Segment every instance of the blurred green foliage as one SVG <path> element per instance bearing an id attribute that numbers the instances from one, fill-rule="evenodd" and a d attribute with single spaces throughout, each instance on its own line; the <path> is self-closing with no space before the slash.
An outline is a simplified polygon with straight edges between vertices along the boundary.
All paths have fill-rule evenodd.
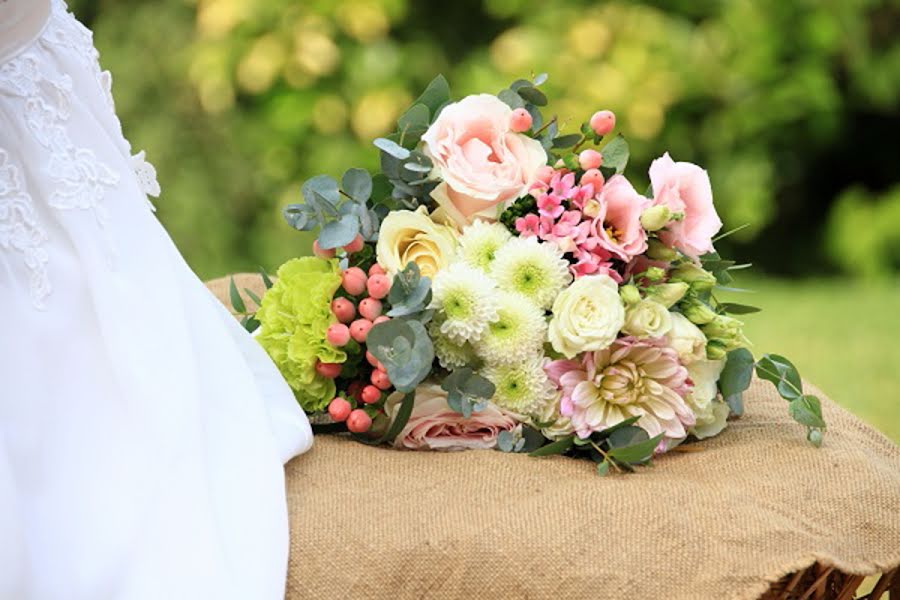
<path id="1" fill-rule="evenodd" d="M 164 193 L 158 203 L 160 216 L 191 264 L 203 277 L 277 263 L 308 250 L 309 240 L 283 224 L 279 207 L 298 198 L 300 182 L 318 172 L 336 175 L 352 165 L 375 169 L 377 154 L 369 140 L 392 129 L 398 113 L 438 71 L 446 74 L 456 95 L 498 90 L 517 77 L 547 70 L 551 107 L 572 130 L 595 109 L 612 108 L 633 149 L 629 176 L 643 190 L 648 162 L 665 151 L 708 168 L 720 210 L 727 225 L 752 224 L 733 240 L 728 251 L 777 273 L 845 271 L 875 276 L 900 264 L 900 197 L 896 188 L 900 125 L 900 4 L 895 0 L 666 0 L 595 2 L 571 0 L 459 0 L 441 3 L 410 0 L 158 0 L 71 0 L 73 10 L 94 31 L 104 67 L 113 70 L 118 109 L 130 139 L 157 165 Z"/>

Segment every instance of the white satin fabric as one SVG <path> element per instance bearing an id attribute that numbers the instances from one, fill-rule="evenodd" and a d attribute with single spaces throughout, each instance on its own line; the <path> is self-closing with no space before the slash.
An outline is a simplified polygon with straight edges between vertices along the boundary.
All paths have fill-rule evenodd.
<path id="1" fill-rule="evenodd" d="M 153 168 L 125 141 L 112 104 L 109 74 L 100 71 L 90 32 L 74 19 L 61 0 L 53 0 L 52 12 L 40 35 L 0 64 L 0 466 L 0 599 L 31 600 L 251 600 L 283 599 L 289 540 L 282 463 L 309 448 L 312 438 L 308 421 L 268 357 L 194 276 L 151 211 L 146 193 L 158 194 Z"/>

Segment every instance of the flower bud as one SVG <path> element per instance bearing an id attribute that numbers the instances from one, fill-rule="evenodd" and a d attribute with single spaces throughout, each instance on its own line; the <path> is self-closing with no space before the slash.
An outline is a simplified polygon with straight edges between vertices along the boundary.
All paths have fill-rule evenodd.
<path id="1" fill-rule="evenodd" d="M 666 205 L 657 205 L 648 208 L 641 213 L 640 222 L 643 228 L 649 232 L 655 232 L 665 227 L 672 219 L 672 211 Z"/>
<path id="2" fill-rule="evenodd" d="M 593 114 L 589 122 L 591 128 L 596 135 L 601 136 L 607 135 L 609 133 L 614 129 L 616 121 L 615 115 L 612 111 L 606 110 L 602 110 Z"/>
<path id="3" fill-rule="evenodd" d="M 648 280 L 652 282 L 661 281 L 666 275 L 665 269 L 658 267 L 652 266 L 647 269 L 642 275 L 643 278 Z"/>
<path id="4" fill-rule="evenodd" d="M 680 307 L 684 315 L 693 323 L 699 325 L 710 323 L 718 316 L 715 311 L 702 301 L 694 297 L 691 297 L 681 303 Z"/>
<path id="5" fill-rule="evenodd" d="M 666 262 L 674 260 L 678 257 L 678 253 L 672 248 L 666 245 L 660 240 L 652 237 L 648 242 L 648 249 L 646 253 L 647 257 L 653 260 L 666 261 Z"/>
<path id="6" fill-rule="evenodd" d="M 738 319 L 725 315 L 717 315 L 714 319 L 701 327 L 703 332 L 711 342 L 716 342 L 723 347 L 726 352 L 749 345 L 749 340 L 743 335 L 743 322 Z"/>
<path id="7" fill-rule="evenodd" d="M 726 359 L 727 351 L 723 344 L 717 340 L 710 340 L 706 346 L 706 353 L 707 359 L 713 361 Z"/>
<path id="8" fill-rule="evenodd" d="M 715 287 L 716 283 L 716 276 L 705 269 L 692 263 L 688 262 L 674 268 L 669 275 L 669 281 L 683 281 L 691 285 L 691 290 L 698 293 L 707 292 Z"/>
<path id="9" fill-rule="evenodd" d="M 652 298 L 667 308 L 670 308 L 682 299 L 689 290 L 689 284 L 682 282 L 670 283 L 660 284 L 648 287 L 645 290 L 646 296 Z"/>
<path id="10" fill-rule="evenodd" d="M 637 287 L 631 284 L 628 284 L 621 287 L 619 291 L 621 299 L 625 305 L 630 305 L 635 304 L 641 301 L 641 296 Z"/>

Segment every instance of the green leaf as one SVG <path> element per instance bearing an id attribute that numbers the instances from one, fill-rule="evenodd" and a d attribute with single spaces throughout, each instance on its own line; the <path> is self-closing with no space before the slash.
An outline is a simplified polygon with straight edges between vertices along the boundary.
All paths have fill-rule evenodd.
<path id="1" fill-rule="evenodd" d="M 248 315 L 243 318 L 241 322 L 247 332 L 252 333 L 256 331 L 261 325 L 261 322 L 251 315 Z"/>
<path id="2" fill-rule="evenodd" d="M 607 476 L 609 469 L 609 461 L 605 460 L 597 464 L 597 474 L 600 476 Z"/>
<path id="3" fill-rule="evenodd" d="M 791 401 L 803 396 L 801 378 L 796 368 L 787 358 L 773 354 L 766 354 L 756 364 L 756 372 L 759 377 L 773 383 L 781 396 L 786 400 Z"/>
<path id="4" fill-rule="evenodd" d="M 432 120 L 435 118 L 440 108 L 450 100 L 450 95 L 449 84 L 442 74 L 438 74 L 429 84 L 423 92 L 415 101 L 412 105 L 422 104 L 426 106 L 430 112 Z"/>
<path id="5" fill-rule="evenodd" d="M 498 434 L 497 443 L 497 448 L 503 452 L 511 452 L 514 450 L 515 440 L 513 433 L 505 429 Z"/>
<path id="6" fill-rule="evenodd" d="M 745 348 L 739 348 L 727 353 L 726 363 L 721 374 L 718 384 L 725 400 L 734 414 L 740 416 L 743 412 L 742 394 L 750 385 L 755 364 L 754 359 L 751 352 Z"/>
<path id="7" fill-rule="evenodd" d="M 261 306 L 261 300 L 252 290 L 248 288 L 244 288 L 245 293 L 257 306 Z"/>
<path id="8" fill-rule="evenodd" d="M 819 428 L 824 428 L 826 424 L 822 416 L 820 400 L 815 395 L 804 395 L 789 402 L 789 413 L 792 418 L 799 423 L 808 427 Z"/>
<path id="9" fill-rule="evenodd" d="M 533 84 L 535 86 L 539 86 L 546 82 L 549 77 L 547 73 L 540 73 L 534 77 Z"/>
<path id="10" fill-rule="evenodd" d="M 525 101 L 514 91 L 510 89 L 504 89 L 498 93 L 497 97 L 511 108 L 514 109 L 525 107 Z"/>
<path id="11" fill-rule="evenodd" d="M 235 312 L 243 314 L 247 312 L 245 304 L 236 286 L 233 275 L 230 279 L 229 291 L 230 301 Z"/>
<path id="12" fill-rule="evenodd" d="M 273 282 L 263 267 L 259 267 L 259 272 L 265 286 L 267 290 L 272 288 L 274 284 Z"/>
<path id="13" fill-rule="evenodd" d="M 573 436 L 568 436 L 566 437 L 546 445 L 529 453 L 529 456 L 534 457 L 539 457 L 563 454 L 574 446 L 574 440 Z"/>
<path id="14" fill-rule="evenodd" d="M 340 201 L 340 195 L 337 183 L 333 178 L 325 175 L 318 175 L 306 181 L 301 188 L 301 193 L 308 203 L 313 204 L 318 200 L 322 200 L 335 207 Z"/>
<path id="15" fill-rule="evenodd" d="M 323 249 L 334 249 L 348 244 L 353 241 L 356 236 L 359 232 L 360 223 L 358 217 L 352 214 L 342 216 L 338 221 L 332 221 L 323 226 L 318 237 L 319 246 Z"/>
<path id="16" fill-rule="evenodd" d="M 393 141 L 386 138 L 376 138 L 373 142 L 374 145 L 385 153 L 399 160 L 407 160 L 410 156 L 410 151 Z"/>
<path id="17" fill-rule="evenodd" d="M 546 95 L 543 92 L 529 84 L 528 86 L 523 86 L 517 89 L 516 93 L 526 101 L 537 106 L 546 106 L 548 102 Z"/>
<path id="18" fill-rule="evenodd" d="M 430 110 L 425 104 L 417 103 L 412 106 L 398 118 L 398 122 L 401 146 L 411 149 L 417 145 L 419 140 L 428 128 L 430 119 Z"/>
<path id="19" fill-rule="evenodd" d="M 373 181 L 371 175 L 365 169 L 351 168 L 344 173 L 342 180 L 342 190 L 355 201 L 361 204 L 363 204 L 370 199 L 373 189 Z"/>
<path id="20" fill-rule="evenodd" d="M 603 167 L 614 170 L 617 175 L 623 173 L 627 165 L 629 158 L 629 147 L 627 142 L 621 134 L 619 134 L 600 149 L 603 159 Z"/>
<path id="21" fill-rule="evenodd" d="M 377 173 L 372 179 L 372 184 L 373 188 L 370 197 L 374 204 L 381 203 L 391 195 L 392 187 L 386 175 L 382 173 Z"/>
<path id="22" fill-rule="evenodd" d="M 609 457 L 619 462 L 629 464 L 641 464 L 646 462 L 652 458 L 654 451 L 663 437 L 663 433 L 655 437 L 632 443 L 626 446 L 620 446 L 611 448 L 607 453 Z M 610 445 L 613 445 L 613 436 L 610 437 Z"/>
<path id="23" fill-rule="evenodd" d="M 396 274 L 388 296 L 388 300 L 392 307 L 387 315 L 393 317 L 409 315 L 423 310 L 430 300 L 431 282 L 427 277 L 421 277 L 418 266 L 410 261 L 402 271 Z"/>
<path id="24" fill-rule="evenodd" d="M 567 148 L 571 147 L 580 142 L 582 138 L 582 134 L 570 134 L 558 137 L 557 137 L 552 140 L 552 148 Z"/>
<path id="25" fill-rule="evenodd" d="M 761 309 L 753 306 L 735 303 L 719 303 L 718 308 L 721 312 L 737 315 L 750 314 L 760 312 Z"/>

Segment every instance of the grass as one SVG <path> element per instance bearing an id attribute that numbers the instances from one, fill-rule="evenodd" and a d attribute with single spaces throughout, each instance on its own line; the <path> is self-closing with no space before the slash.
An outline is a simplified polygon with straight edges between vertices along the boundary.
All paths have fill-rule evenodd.
<path id="1" fill-rule="evenodd" d="M 753 354 L 774 353 L 786 356 L 797 366 L 804 378 L 814 383 L 834 401 L 879 429 L 895 441 L 900 442 L 900 280 L 888 283 L 874 284 L 835 279 L 799 282 L 741 277 L 737 285 L 753 289 L 754 293 L 728 294 L 727 300 L 763 307 L 763 312 L 744 316 L 747 334 L 754 343 Z"/>

